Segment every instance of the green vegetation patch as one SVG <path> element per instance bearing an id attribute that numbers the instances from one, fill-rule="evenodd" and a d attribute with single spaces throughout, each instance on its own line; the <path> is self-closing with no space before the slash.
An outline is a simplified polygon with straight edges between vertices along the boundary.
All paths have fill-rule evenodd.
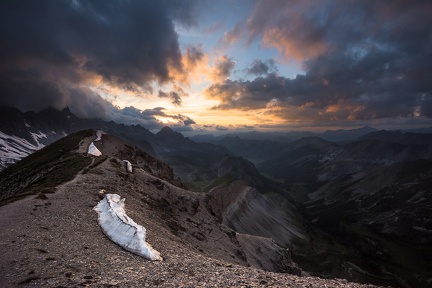
<path id="1" fill-rule="evenodd" d="M 22 198 L 28 195 L 33 195 L 43 191 L 54 191 L 56 186 L 73 179 L 77 173 L 92 163 L 90 158 L 76 152 L 82 139 L 94 135 L 94 130 L 85 130 L 74 133 L 57 141 L 50 145 L 32 154 L 13 165 L 0 172 L 0 206 Z"/>
<path id="2" fill-rule="evenodd" d="M 224 185 L 225 186 L 232 182 L 235 178 L 230 174 L 225 174 L 224 176 L 214 179 L 207 181 L 203 181 L 187 182 L 185 183 L 187 188 L 192 191 L 199 192 L 208 192 L 212 189 L 218 186 Z"/>

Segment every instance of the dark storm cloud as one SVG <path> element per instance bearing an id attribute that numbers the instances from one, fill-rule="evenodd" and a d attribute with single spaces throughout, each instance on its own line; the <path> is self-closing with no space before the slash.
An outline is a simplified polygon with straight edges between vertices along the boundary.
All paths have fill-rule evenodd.
<path id="1" fill-rule="evenodd" d="M 152 119 L 156 117 L 154 116 L 158 116 L 171 119 L 178 122 L 179 125 L 184 126 L 188 126 L 194 124 L 196 124 L 195 121 L 188 117 L 184 115 L 180 114 L 174 115 L 168 114 L 164 112 L 165 108 L 159 107 L 157 107 L 153 109 L 147 109 L 141 112 L 142 116 L 146 119 Z"/>
<path id="2" fill-rule="evenodd" d="M 304 97 L 303 94 L 311 94 L 315 88 L 308 85 L 300 75 L 294 80 L 278 76 L 273 73 L 263 77 L 258 77 L 251 81 L 233 80 L 228 79 L 223 82 L 211 85 L 205 92 L 208 97 L 219 99 L 221 103 L 214 109 L 240 109 L 245 110 L 266 108 L 269 103 L 273 100 L 283 101 L 291 105 L 302 105 L 314 97 Z"/>
<path id="3" fill-rule="evenodd" d="M 237 39 L 233 33 L 248 35 L 249 43 L 259 38 L 265 46 L 275 48 L 287 59 L 296 59 L 302 62 L 305 74 L 291 79 L 271 73 L 265 74 L 266 66 L 257 61 L 249 68 L 249 72 L 256 71 L 255 75 L 261 76 L 250 81 L 225 79 L 225 81 L 211 85 L 205 92 L 208 97 L 220 100 L 220 104 L 213 109 L 254 109 L 267 108 L 269 114 L 288 119 L 306 119 L 314 121 L 351 121 L 373 119 L 421 116 L 432 117 L 432 82 L 430 78 L 432 72 L 432 1 L 258 1 L 252 16 L 242 25 L 238 24 L 229 36 L 233 39 Z"/>
<path id="4" fill-rule="evenodd" d="M 165 92 L 161 90 L 159 90 L 158 95 L 158 97 L 162 98 L 166 98 L 170 99 L 171 103 L 176 106 L 181 106 L 182 104 L 182 97 L 188 96 L 188 95 L 182 88 L 177 85 L 173 85 L 175 86 L 173 87 L 175 91 Z"/>
<path id="5" fill-rule="evenodd" d="M 160 117 L 173 120 L 169 124 L 170 127 L 174 128 L 178 131 L 189 131 L 192 129 L 189 125 L 195 124 L 195 121 L 188 117 L 184 115 L 179 114 L 175 115 L 167 114 L 165 111 L 166 109 L 162 107 L 158 107 L 151 109 L 146 109 L 142 111 L 132 106 L 121 109 L 114 108 L 109 111 L 111 119 L 118 123 L 131 124 L 138 124 L 143 126 L 150 130 L 160 129 L 167 125 L 156 117 Z"/>
<path id="6" fill-rule="evenodd" d="M 277 68 L 275 64 L 274 60 L 270 59 L 271 60 L 264 61 L 257 59 L 252 62 L 252 64 L 246 69 L 246 73 L 252 75 L 261 76 L 269 73 L 273 73 L 277 72 Z"/>
<path id="7" fill-rule="evenodd" d="M 194 25 L 191 9 L 193 2 L 175 1 L 59 1 L 9 1 L 0 3 L 0 37 L 2 41 L 0 48 L 0 103 L 13 105 L 26 110 L 37 110 L 50 105 L 61 109 L 66 105 L 77 106 L 86 104 L 104 107 L 91 91 L 76 87 L 88 87 L 101 79 L 110 85 L 133 91 L 149 92 L 148 82 L 154 80 L 162 83 L 170 80 L 169 68 L 181 73 L 183 69 L 177 34 L 174 29 L 174 21 L 184 25 Z M 84 103 L 78 103 L 74 96 L 80 94 L 79 100 L 85 98 Z M 85 115 L 86 107 L 80 107 L 80 111 Z"/>
<path id="8" fill-rule="evenodd" d="M 236 63 L 233 58 L 231 58 L 225 55 L 223 55 L 217 60 L 215 65 L 212 71 L 212 76 L 215 82 L 216 81 L 221 81 L 227 79 L 230 75 L 234 68 Z"/>
<path id="9" fill-rule="evenodd" d="M 179 94 L 173 91 L 168 92 L 164 92 L 161 90 L 159 90 L 158 97 L 163 98 L 169 98 L 172 104 L 176 106 L 181 106 L 182 102 L 182 100 Z"/>
<path id="10" fill-rule="evenodd" d="M 159 129 L 163 127 L 163 123 L 153 116 L 159 114 L 163 115 L 163 108 L 155 108 L 152 114 L 142 111 L 134 107 L 131 106 L 120 109 L 113 107 L 109 114 L 109 118 L 117 123 L 137 125 L 141 125 L 146 128 L 150 130 L 155 129 Z"/>
<path id="11" fill-rule="evenodd" d="M 188 46 L 186 49 L 186 57 L 188 65 L 191 70 L 193 68 L 203 59 L 204 55 L 202 45 L 197 45 L 199 46 Z"/>

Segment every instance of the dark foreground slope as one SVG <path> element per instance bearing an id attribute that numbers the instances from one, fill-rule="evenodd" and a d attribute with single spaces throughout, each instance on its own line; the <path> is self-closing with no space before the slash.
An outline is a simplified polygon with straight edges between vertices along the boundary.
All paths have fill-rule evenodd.
<path id="1" fill-rule="evenodd" d="M 97 158 L 82 155 L 95 136 L 84 136 L 78 143 L 77 155 L 90 159 L 90 164 L 77 172 L 74 178 L 62 184 L 57 184 L 49 193 L 41 187 L 31 190 L 37 194 L 0 206 L 0 253 L 0 287 L 26 286 L 63 287 L 88 286 L 99 287 L 299 287 L 370 287 L 374 286 L 349 283 L 343 280 L 326 280 L 309 277 L 300 277 L 283 273 L 266 272 L 255 268 L 280 269 L 273 265 L 276 260 L 294 268 L 289 250 L 280 248 L 272 239 L 239 233 L 220 223 L 218 217 L 212 215 L 207 195 L 181 189 L 162 162 L 139 154 L 132 145 L 128 147 L 115 139 L 106 136 L 97 144 L 104 155 Z M 108 193 L 117 193 L 126 199 L 126 210 L 129 216 L 147 229 L 147 241 L 160 252 L 165 261 L 151 262 L 125 251 L 106 238 L 97 223 L 97 213 L 92 210 L 101 198 L 101 189 Z M 133 162 L 133 173 L 125 172 L 123 158 Z M 27 172 L 22 169 L 21 174 L 17 170 L 15 176 L 24 179 Z M 49 163 L 41 164 L 49 168 Z"/>

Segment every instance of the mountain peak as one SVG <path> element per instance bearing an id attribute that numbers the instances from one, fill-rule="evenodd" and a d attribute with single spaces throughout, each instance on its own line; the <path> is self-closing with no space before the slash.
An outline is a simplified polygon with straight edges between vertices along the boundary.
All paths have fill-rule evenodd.
<path id="1" fill-rule="evenodd" d="M 173 130 L 168 126 L 164 126 L 160 131 L 159 133 L 167 133 L 176 132 Z"/>
<path id="2" fill-rule="evenodd" d="M 359 131 L 373 131 L 371 132 L 376 131 L 377 131 L 379 130 L 368 125 L 366 125 L 357 129 L 353 129 Z"/>
<path id="3" fill-rule="evenodd" d="M 36 113 L 37 115 L 48 118 L 49 119 L 60 119 L 58 118 L 59 116 L 61 120 L 62 117 L 73 115 L 69 109 L 68 107 L 67 107 L 62 110 L 56 108 L 51 106 L 48 107 Z"/>
<path id="4" fill-rule="evenodd" d="M 67 114 L 71 114 L 72 113 L 67 105 L 65 108 L 61 110 L 62 113 Z"/>
<path id="5" fill-rule="evenodd" d="M 164 126 L 157 134 L 156 132 L 156 136 L 160 136 L 173 138 L 174 137 L 179 139 L 182 138 L 180 139 L 186 138 L 179 132 L 175 131 L 171 128 L 167 126 Z"/>

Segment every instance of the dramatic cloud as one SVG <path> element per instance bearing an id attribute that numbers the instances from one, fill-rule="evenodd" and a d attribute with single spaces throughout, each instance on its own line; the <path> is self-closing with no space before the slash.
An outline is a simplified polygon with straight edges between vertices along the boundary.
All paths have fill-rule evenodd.
<path id="1" fill-rule="evenodd" d="M 413 79 L 409 82 L 399 76 L 400 70 L 394 67 L 395 70 L 389 68 L 389 61 L 397 67 L 397 55 L 378 55 L 371 54 L 355 61 L 349 57 L 345 59 L 338 57 L 334 59 L 322 57 L 308 63 L 311 70 L 305 75 L 298 75 L 294 80 L 271 73 L 263 77 L 258 77 L 251 81 L 229 80 L 211 85 L 204 93 L 210 98 L 220 100 L 220 105 L 213 107 L 220 110 L 237 109 L 241 110 L 262 109 L 267 109 L 268 113 L 275 115 L 282 119 L 303 119 L 309 121 L 335 121 L 360 120 L 399 117 L 425 116 L 430 118 L 431 88 L 417 83 Z"/>
<path id="2" fill-rule="evenodd" d="M 163 98 L 169 98 L 171 102 L 174 106 L 181 106 L 182 104 L 182 97 L 188 96 L 188 95 L 181 87 L 177 85 L 173 85 L 173 87 L 175 91 L 165 92 L 161 90 L 159 90 L 158 95 L 158 97 Z"/>
<path id="3" fill-rule="evenodd" d="M 276 48 L 286 59 L 296 59 L 302 62 L 305 74 L 291 79 L 267 71 L 268 66 L 260 61 L 255 61 L 247 72 L 254 75 L 260 76 L 251 81 L 225 79 L 223 82 L 211 84 L 205 92 L 206 96 L 221 102 L 212 109 L 226 110 L 231 109 L 265 109 L 268 114 L 290 121 L 353 121 L 375 119 L 410 118 L 420 116 L 431 117 L 432 83 L 429 79 L 432 72 L 432 3 L 427 1 L 408 2 L 404 1 L 351 1 L 322 1 L 318 3 L 310 1 L 258 1 L 253 14 L 246 23 L 236 25 L 235 29 L 230 32 L 231 39 L 237 39 L 234 35 L 247 34 L 249 43 L 260 38 L 264 46 Z"/>
<path id="4" fill-rule="evenodd" d="M 0 36 L 2 40 L 0 51 L 0 103 L 13 105 L 25 110 L 33 109 L 37 110 L 50 105 L 61 109 L 66 105 L 99 105 L 100 100 L 87 88 L 101 83 L 131 91 L 147 90 L 149 81 L 164 83 L 170 80 L 170 74 L 173 70 L 183 74 L 182 57 L 179 46 L 177 34 L 174 29 L 174 21 L 184 25 L 193 25 L 193 18 L 189 11 L 192 2 L 165 1 L 56 1 L 41 0 L 25 2 L 17 1 L 2 1 L 0 9 Z M 85 98 L 84 103 L 78 103 L 77 94 L 81 100 Z M 86 107 L 80 107 L 84 115 Z"/>
<path id="5" fill-rule="evenodd" d="M 202 49 L 202 45 L 197 45 L 199 46 L 188 46 L 186 49 L 186 60 L 185 67 L 190 70 L 194 69 L 203 59 L 204 57 L 204 53 Z"/>
<path id="6" fill-rule="evenodd" d="M 115 108 L 111 109 L 109 117 L 118 123 L 129 124 L 137 124 L 145 127 L 150 130 L 157 130 L 169 124 L 170 126 L 174 128 L 178 131 L 188 131 L 192 130 L 191 125 L 196 123 L 195 121 L 188 117 L 184 115 L 179 114 L 175 115 L 167 114 L 165 111 L 166 109 L 162 107 L 158 107 L 151 109 L 146 109 L 142 111 L 134 107 L 126 107 L 122 109 Z"/>
<path id="7" fill-rule="evenodd" d="M 194 45 L 188 45 L 185 52 L 182 57 L 183 70 L 171 70 L 171 75 L 173 79 L 182 84 L 186 86 L 190 86 L 191 82 L 198 83 L 202 82 L 208 73 L 208 56 L 204 53 L 202 44 Z"/>
<path id="8" fill-rule="evenodd" d="M 211 78 L 216 82 L 222 81 L 228 78 L 233 70 L 236 62 L 231 58 L 225 55 L 223 55 L 216 61 L 213 70 L 212 68 L 212 73 Z"/>
<path id="9" fill-rule="evenodd" d="M 159 90 L 159 92 L 158 96 L 161 98 L 168 98 L 170 99 L 172 104 L 176 106 L 181 106 L 182 101 L 180 95 L 177 93 L 173 91 L 168 92 L 164 92 L 161 90 Z"/>
<path id="10" fill-rule="evenodd" d="M 326 36 L 328 32 L 326 14 L 333 7 L 327 7 L 333 5 L 335 1 L 325 1 L 319 3 L 310 1 L 286 1 L 282 0 L 266 1 L 258 1 L 252 14 L 245 23 L 238 23 L 229 31 L 225 33 L 221 43 L 226 45 L 235 43 L 239 41 L 245 41 L 249 44 L 257 38 L 260 38 L 264 46 L 276 48 L 284 55 L 289 58 L 293 58 L 301 60 L 307 58 L 317 56 L 324 52 L 329 48 L 326 42 Z"/>
<path id="11" fill-rule="evenodd" d="M 259 76 L 265 75 L 270 73 L 274 73 L 278 70 L 275 64 L 274 60 L 270 59 L 270 60 L 264 62 L 264 61 L 257 59 L 258 60 L 254 60 L 250 67 L 246 69 L 246 73 L 249 74 Z"/>
<path id="12" fill-rule="evenodd" d="M 242 38 L 242 33 L 244 33 L 244 28 L 242 24 L 243 23 L 238 23 L 229 31 L 225 32 L 222 39 L 220 39 L 219 43 L 221 46 L 225 46 L 232 45 L 241 40 Z"/>

